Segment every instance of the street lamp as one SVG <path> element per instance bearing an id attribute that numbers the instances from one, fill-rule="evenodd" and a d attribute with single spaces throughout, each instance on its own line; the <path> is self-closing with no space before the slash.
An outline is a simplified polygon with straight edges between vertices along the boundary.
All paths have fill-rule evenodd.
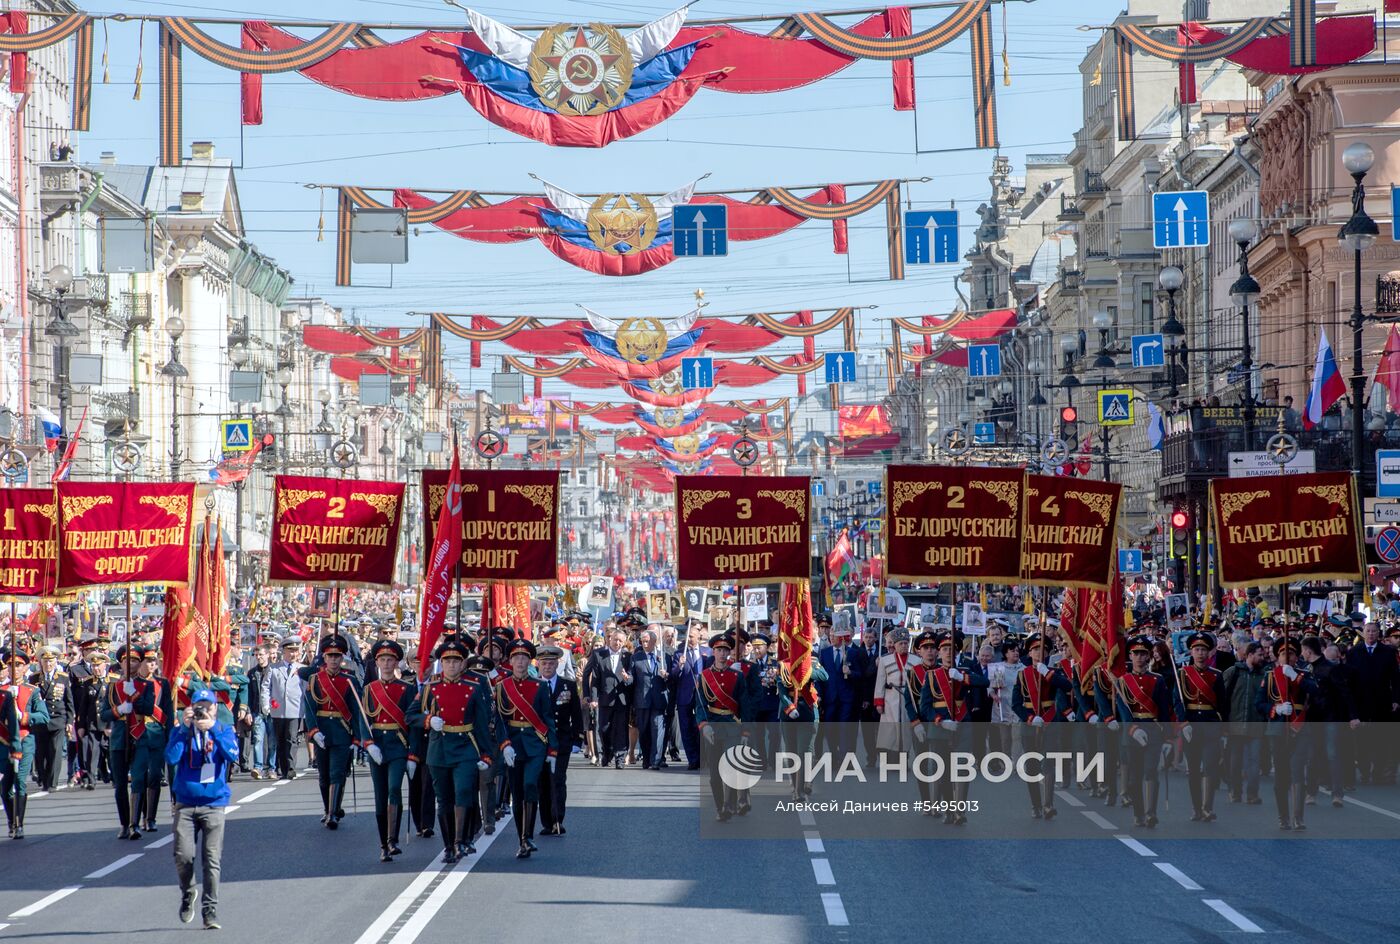
<path id="1" fill-rule="evenodd" d="M 1168 367 L 1170 388 L 1169 397 L 1174 400 L 1179 393 L 1177 369 L 1174 362 L 1179 356 L 1183 363 L 1183 376 L 1186 357 L 1183 339 L 1186 333 L 1184 326 L 1177 318 L 1176 303 L 1176 294 L 1180 289 L 1184 281 L 1184 274 L 1178 266 L 1166 266 L 1159 272 L 1158 281 L 1159 287 L 1167 293 L 1168 303 L 1168 317 L 1159 331 L 1165 339 L 1171 339 L 1170 343 Z"/>
<path id="2" fill-rule="evenodd" d="M 1373 245 L 1379 232 L 1377 224 L 1366 212 L 1364 178 L 1373 165 L 1375 156 L 1372 148 L 1363 142 L 1356 142 L 1345 148 L 1342 157 L 1343 165 L 1353 178 L 1352 215 L 1339 232 L 1339 240 L 1344 247 L 1352 251 L 1354 260 L 1354 295 L 1351 321 L 1353 348 L 1352 404 L 1353 470 L 1360 478 L 1364 465 L 1364 408 L 1365 376 L 1363 372 L 1363 337 L 1365 322 L 1361 301 L 1361 285 L 1362 253 Z"/>
<path id="3" fill-rule="evenodd" d="M 60 434 L 54 462 L 59 463 L 67 447 L 67 423 L 71 394 L 68 371 L 69 365 L 69 340 L 80 335 L 81 331 L 67 318 L 64 302 L 65 295 L 71 290 L 74 279 L 72 271 L 68 266 L 60 264 L 51 268 L 45 275 L 45 281 L 53 297 L 54 315 L 45 329 L 45 335 L 54 340 L 54 373 L 58 389 Z"/>
<path id="4" fill-rule="evenodd" d="M 1229 289 L 1233 303 L 1241 310 L 1243 326 L 1240 368 L 1244 372 L 1245 390 L 1242 398 L 1245 451 L 1252 451 L 1254 447 L 1255 400 L 1253 390 L 1253 365 L 1250 335 L 1250 305 L 1256 301 L 1261 292 L 1259 284 L 1250 274 L 1248 264 L 1248 246 L 1258 237 L 1258 227 L 1252 219 L 1242 218 L 1230 222 L 1228 229 L 1229 237 L 1238 246 L 1239 260 L 1239 276 Z"/>
<path id="5" fill-rule="evenodd" d="M 251 353 L 247 345 L 243 343 L 238 343 L 231 347 L 229 351 L 229 358 L 234 367 L 240 369 L 245 368 L 251 357 Z"/>
<path id="6" fill-rule="evenodd" d="M 1067 335 L 1061 338 L 1060 344 L 1063 355 L 1065 372 L 1059 385 L 1067 389 L 1067 396 L 1072 397 L 1072 388 L 1079 385 L 1079 380 L 1072 372 L 1072 364 L 1079 345 L 1075 336 Z"/>
<path id="7" fill-rule="evenodd" d="M 331 438 L 334 431 L 334 426 L 330 418 L 330 408 L 331 392 L 327 389 L 323 388 L 318 391 L 317 398 L 321 405 L 321 414 L 320 419 L 313 430 L 312 442 L 315 450 L 324 454 L 328 453 L 331 443 Z"/>
<path id="8" fill-rule="evenodd" d="M 172 482 L 179 478 L 180 459 L 179 436 L 179 398 L 178 387 L 180 379 L 188 376 L 189 372 L 179 360 L 179 343 L 186 327 L 184 321 L 177 315 L 171 314 L 164 323 L 164 329 L 170 340 L 170 359 L 161 369 L 161 374 L 171 379 L 171 455 L 170 464 Z"/>
<path id="9" fill-rule="evenodd" d="M 1116 363 L 1107 350 L 1109 333 L 1112 326 L 1112 317 L 1105 311 L 1100 311 L 1095 313 L 1092 319 L 1093 326 L 1098 330 L 1100 339 L 1100 351 L 1090 367 L 1097 370 L 1108 370 L 1116 368 Z"/>

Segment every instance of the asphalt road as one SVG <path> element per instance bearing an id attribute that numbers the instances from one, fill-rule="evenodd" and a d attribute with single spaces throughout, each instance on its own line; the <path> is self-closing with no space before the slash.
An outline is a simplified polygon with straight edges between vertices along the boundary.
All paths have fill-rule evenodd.
<path id="1" fill-rule="evenodd" d="M 568 836 L 537 839 L 541 852 L 518 862 L 510 824 L 476 855 L 453 867 L 441 867 L 439 839 L 409 840 L 394 865 L 379 863 L 367 776 L 360 772 L 358 807 L 336 833 L 321 828 L 314 776 L 274 784 L 238 778 L 226 834 L 219 939 L 257 944 L 287 940 L 315 944 L 449 944 L 464 940 L 534 941 L 563 938 L 581 941 L 762 942 L 1022 940 L 1031 928 L 1037 944 L 1148 939 L 1156 944 L 1235 940 L 1242 934 L 1268 934 L 1271 941 L 1342 942 L 1395 940 L 1394 917 L 1377 896 L 1393 885 L 1400 846 L 1400 791 L 1365 786 L 1345 808 L 1307 807 L 1308 833 L 1277 834 L 1267 780 L 1262 807 L 1218 803 L 1221 820 L 1213 825 L 1187 823 L 1183 782 L 1158 831 L 1133 830 L 1129 813 L 1074 790 L 1060 792 L 1060 816 L 1052 822 L 1031 821 L 1020 784 L 973 789 L 981 809 L 963 828 L 908 814 L 910 840 L 824 838 L 825 817 L 794 813 L 791 839 L 716 838 L 697 774 L 676 768 L 657 772 L 572 768 Z M 201 930 L 179 924 L 168 824 L 139 842 L 119 842 L 110 791 L 63 791 L 31 800 L 26 841 L 0 840 L 0 941 L 177 941 Z M 756 814 L 786 798 L 778 788 L 765 783 L 753 792 Z M 851 836 L 849 822 L 829 833 Z"/>

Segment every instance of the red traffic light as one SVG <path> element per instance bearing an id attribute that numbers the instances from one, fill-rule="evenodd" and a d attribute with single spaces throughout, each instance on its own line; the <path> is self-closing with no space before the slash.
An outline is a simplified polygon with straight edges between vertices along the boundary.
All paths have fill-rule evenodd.
<path id="1" fill-rule="evenodd" d="M 1189 516 L 1186 511 L 1178 509 L 1173 512 L 1171 516 L 1171 522 L 1173 529 L 1182 530 L 1186 529 L 1189 523 Z"/>
<path id="2" fill-rule="evenodd" d="M 1061 408 L 1060 415 L 1062 422 L 1071 423 L 1077 421 L 1077 411 L 1075 407 L 1071 406 Z"/>

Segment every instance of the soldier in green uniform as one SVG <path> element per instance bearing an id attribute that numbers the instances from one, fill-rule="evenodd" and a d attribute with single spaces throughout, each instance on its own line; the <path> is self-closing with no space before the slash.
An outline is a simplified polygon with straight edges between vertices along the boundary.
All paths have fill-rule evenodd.
<path id="1" fill-rule="evenodd" d="M 250 751 L 244 750 L 243 740 L 250 730 L 249 713 L 249 677 L 242 661 L 241 651 L 238 642 L 238 630 L 233 628 L 231 642 L 225 667 L 221 675 L 210 682 L 217 697 L 217 719 L 233 728 L 240 747 L 237 769 L 243 772 L 249 772 Z M 228 770 L 230 780 L 236 766 L 230 764 Z"/>
<path id="2" fill-rule="evenodd" d="M 306 735 L 317 747 L 316 762 L 324 812 L 322 824 L 334 831 L 344 817 L 343 802 L 346 781 L 350 773 L 351 750 L 368 740 L 360 687 L 354 676 L 345 671 L 345 655 L 349 643 L 343 635 L 335 634 L 324 637 L 318 649 L 324 666 L 308 677 L 302 705 Z"/>
<path id="3" fill-rule="evenodd" d="M 402 646 L 394 641 L 386 639 L 374 643 L 369 656 L 376 675 L 364 688 L 364 710 L 370 732 L 366 748 L 371 761 L 370 772 L 374 795 L 376 821 L 379 831 L 382 862 L 391 862 L 393 856 L 402 853 L 399 843 L 403 804 L 402 788 L 406 773 L 411 778 L 418 765 L 419 758 L 411 749 L 411 733 L 407 719 L 416 700 L 416 687 L 399 678 L 399 665 L 404 655 Z"/>
<path id="4" fill-rule="evenodd" d="M 819 726 L 819 719 L 817 710 L 818 686 L 828 680 L 827 673 L 813 653 L 809 661 L 810 677 L 800 684 L 794 676 L 790 665 L 782 664 L 779 671 L 778 686 L 779 708 L 783 750 L 800 755 L 804 765 L 815 749 Z M 811 786 L 805 782 L 804 770 L 800 768 L 792 777 L 794 800 L 800 800 L 812 793 Z"/>
<path id="5" fill-rule="evenodd" d="M 110 746 L 113 779 L 117 792 L 117 806 L 122 829 L 119 839 L 140 839 L 142 831 L 153 832 L 164 762 L 163 753 L 173 715 L 171 684 L 155 672 L 158 653 L 154 648 L 133 643 L 120 649 L 117 656 L 124 666 L 123 677 L 110 683 L 102 714 L 103 722 L 111 725 Z"/>
<path id="6" fill-rule="evenodd" d="M 36 726 L 46 725 L 49 719 L 48 709 L 36 687 L 26 684 L 24 680 L 29 656 L 17 646 L 14 650 L 0 648 L 0 741 L 3 745 L 5 759 L 0 767 L 0 791 L 7 820 L 9 838 L 24 839 L 23 827 L 27 801 L 27 785 L 34 764 L 35 740 L 32 731 Z"/>
<path id="7" fill-rule="evenodd" d="M 537 649 L 530 640 L 516 639 L 507 644 L 507 655 L 511 672 L 496 688 L 496 707 L 509 740 L 502 753 L 509 772 L 513 812 L 520 842 L 517 858 L 527 858 L 538 849 L 533 842 L 540 780 L 546 766 L 551 776 L 556 768 L 558 747 L 553 704 L 546 686 L 537 678 L 528 674 Z"/>
<path id="8" fill-rule="evenodd" d="M 468 810 L 477 803 L 477 778 L 480 773 L 489 769 L 497 747 L 486 740 L 490 726 L 491 698 L 489 684 L 463 671 L 470 649 L 459 636 L 444 636 L 435 654 L 440 661 L 442 672 L 423 687 L 408 721 L 415 734 L 414 755 L 424 757 L 430 769 L 435 790 L 444 845 L 444 863 L 452 863 L 475 851 L 468 832 Z"/>
<path id="9" fill-rule="evenodd" d="M 1148 669 L 1153 647 L 1147 636 L 1135 636 L 1127 648 L 1132 669 L 1116 681 L 1116 714 L 1124 732 L 1122 744 L 1126 760 L 1126 788 L 1132 803 L 1135 826 L 1153 828 L 1158 824 L 1157 809 L 1161 755 L 1167 726 L 1172 720 L 1172 696 L 1166 679 Z"/>
<path id="10" fill-rule="evenodd" d="M 735 641 L 733 633 L 719 633 L 708 641 L 714 656 L 711 666 L 702 672 L 698 687 L 696 709 L 697 727 L 701 733 L 708 756 L 711 792 L 716 808 L 716 819 L 721 822 L 729 820 L 738 810 L 740 799 L 736 791 L 726 786 L 720 778 L 719 763 L 725 751 L 748 735 L 749 705 L 744 677 L 731 664 Z"/>

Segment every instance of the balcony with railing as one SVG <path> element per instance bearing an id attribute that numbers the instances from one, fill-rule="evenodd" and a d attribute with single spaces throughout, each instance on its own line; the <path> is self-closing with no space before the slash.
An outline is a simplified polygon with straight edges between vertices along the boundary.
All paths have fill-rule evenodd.
<path id="1" fill-rule="evenodd" d="M 1082 189 L 1082 193 L 1087 194 L 1100 194 L 1106 192 L 1108 188 L 1105 182 L 1101 171 L 1096 171 L 1086 170 L 1084 173 L 1084 185 Z"/>
<path id="2" fill-rule="evenodd" d="M 1376 315 L 1392 318 L 1400 315 L 1400 272 L 1391 272 L 1377 277 L 1376 298 Z"/>
<path id="3" fill-rule="evenodd" d="M 1190 419 L 1184 413 L 1171 417 L 1172 430 L 1163 438 L 1161 457 L 1163 479 L 1204 479 L 1229 476 L 1232 462 L 1230 454 L 1263 450 L 1269 438 L 1278 430 L 1278 407 L 1259 406 L 1256 410 L 1252 443 L 1247 441 L 1240 407 L 1224 407 L 1192 410 Z M 1334 416 L 1324 420 L 1324 426 L 1310 430 L 1290 429 L 1289 433 L 1298 440 L 1299 449 L 1313 452 L 1317 472 L 1351 469 L 1353 444 L 1350 431 L 1339 427 L 1339 419 Z M 1367 433 L 1365 454 L 1370 457 L 1376 449 L 1400 447 L 1400 426 Z"/>

